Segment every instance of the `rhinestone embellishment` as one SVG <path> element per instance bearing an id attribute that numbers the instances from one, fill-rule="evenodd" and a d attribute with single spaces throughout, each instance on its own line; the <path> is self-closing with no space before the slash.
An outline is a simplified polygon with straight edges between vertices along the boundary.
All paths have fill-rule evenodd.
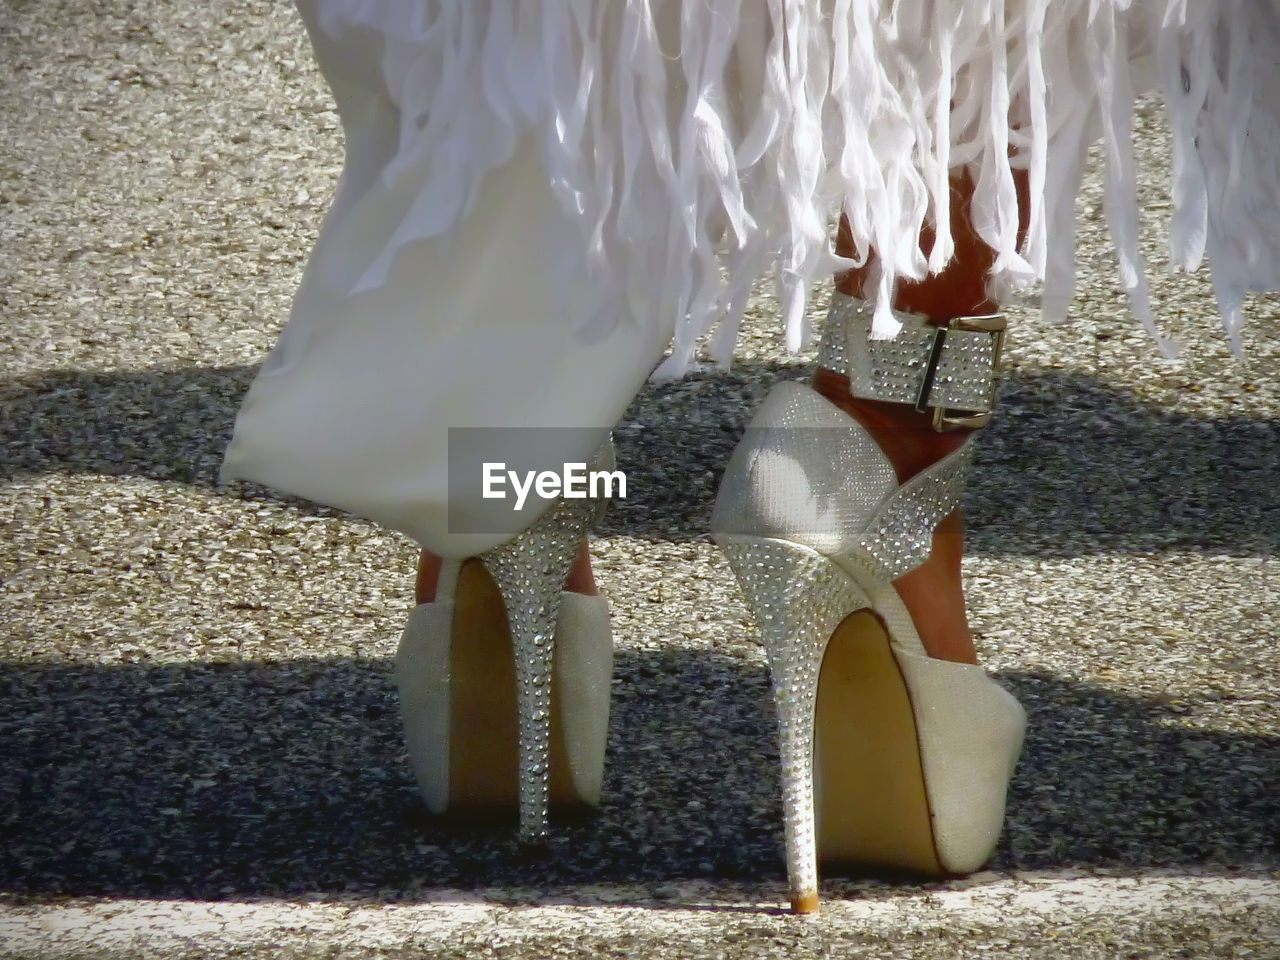
<path id="1" fill-rule="evenodd" d="M 915 403 L 920 395 L 937 330 L 922 315 L 894 310 L 894 315 L 904 326 L 892 340 L 874 340 L 870 338 L 873 310 L 865 301 L 835 292 L 819 346 L 818 365 L 849 377 L 852 396 L 889 402 Z M 997 374 L 995 367 L 996 341 L 990 333 L 949 329 L 929 395 L 929 406 L 982 413 L 994 409 Z"/>
<path id="2" fill-rule="evenodd" d="M 895 490 L 877 511 L 851 557 L 865 562 L 879 579 L 892 581 L 921 565 L 931 553 L 934 530 L 938 523 L 959 506 L 973 457 L 973 444 L 967 440 L 962 447 Z"/>
<path id="3" fill-rule="evenodd" d="M 820 667 L 827 643 L 840 622 L 851 612 L 871 606 L 867 595 L 830 560 L 811 549 L 787 541 L 736 535 L 723 535 L 716 538 L 735 573 L 759 625 L 769 663 L 779 727 L 788 876 L 793 900 L 817 895 L 817 865 L 813 778 L 814 715 Z"/>
<path id="4" fill-rule="evenodd" d="M 514 651 L 517 682 L 519 743 L 519 837 L 526 844 L 544 842 L 548 833 L 551 690 L 555 632 L 562 588 L 579 547 L 603 504 L 603 500 L 559 499 L 534 525 L 510 541 L 480 556 L 504 598 Z M 612 445 L 608 443 L 590 466 L 590 470 L 613 469 Z"/>

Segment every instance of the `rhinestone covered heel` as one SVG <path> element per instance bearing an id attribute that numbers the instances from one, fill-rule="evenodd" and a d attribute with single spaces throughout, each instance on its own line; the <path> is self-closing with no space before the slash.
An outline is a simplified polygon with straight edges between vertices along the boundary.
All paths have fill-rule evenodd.
<path id="1" fill-rule="evenodd" d="M 890 460 L 863 426 L 806 385 L 783 382 L 767 397 L 726 468 L 712 519 L 713 537 L 725 553 L 758 623 L 769 662 L 779 727 L 787 869 L 793 910 L 807 913 L 818 909 L 818 864 L 837 862 L 935 875 L 962 874 L 979 869 L 992 854 L 1003 823 L 1005 793 L 1022 745 L 1026 717 L 1017 701 L 976 666 L 930 658 L 892 581 L 921 565 L 931 552 L 934 527 L 959 505 L 971 457 L 970 441 L 900 485 Z M 867 356 L 859 347 L 869 381 L 899 390 L 908 377 L 953 398 L 968 390 L 964 404 L 946 400 L 946 418 L 962 420 L 983 412 L 974 383 L 960 383 L 970 362 L 952 353 L 946 378 L 938 378 L 939 350 L 921 337 L 932 358 Z M 990 368 L 996 350 L 987 345 L 985 363 Z"/>
<path id="2" fill-rule="evenodd" d="M 477 557 L 442 564 L 435 601 L 415 607 L 404 632 L 396 658 L 396 678 L 410 763 L 428 808 L 434 813 L 488 816 L 517 810 L 521 842 L 535 845 L 546 839 L 551 806 L 595 806 L 599 798 L 607 736 L 612 659 L 608 606 L 604 598 L 563 591 L 564 581 L 600 507 L 600 500 L 560 499 L 534 525 L 506 543 Z M 591 466 L 591 470 L 612 470 L 612 449 L 609 445 Z"/>
<path id="3" fill-rule="evenodd" d="M 771 674 L 779 731 L 785 839 L 792 906 L 798 913 L 817 910 L 817 854 L 814 809 L 813 749 L 819 673 L 828 639 L 847 613 L 870 605 L 858 586 L 818 553 L 785 540 L 721 534 L 716 538 L 737 576 L 761 629 Z"/>

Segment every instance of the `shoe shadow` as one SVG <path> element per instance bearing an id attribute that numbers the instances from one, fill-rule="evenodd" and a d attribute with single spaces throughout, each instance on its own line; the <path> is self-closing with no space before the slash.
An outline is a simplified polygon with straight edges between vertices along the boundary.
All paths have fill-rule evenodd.
<path id="1" fill-rule="evenodd" d="M 258 369 L 252 365 L 113 373 L 67 370 L 0 384 L 0 433 L 7 455 L 0 463 L 0 480 L 45 473 L 90 473 L 108 476 L 130 476 L 213 487 L 223 451 L 230 438 L 235 412 Z"/>
<path id="2" fill-rule="evenodd" d="M 1072 556 L 1189 547 L 1268 556 L 1280 549 L 1280 491 L 1275 464 L 1280 463 L 1280 421 L 1239 417 L 1198 419 L 1147 404 L 1129 393 L 1077 375 L 1052 372 L 1006 381 L 1000 414 L 978 445 L 978 462 L 967 499 L 971 552 L 980 555 Z M 141 477 L 211 488 L 217 485 L 217 472 L 239 401 L 256 371 L 252 366 L 231 366 L 122 373 L 62 372 L 0 385 L 0 481 L 49 472 Z M 620 465 L 629 473 L 632 498 L 615 503 L 600 532 L 662 540 L 697 540 L 705 535 L 720 471 L 760 400 L 777 380 L 801 377 L 805 367 L 745 362 L 732 370 L 649 387 L 634 402 L 616 434 Z M 269 496 L 247 484 L 221 488 L 230 495 Z M 291 500 L 308 513 L 327 510 Z"/>
<path id="3" fill-rule="evenodd" d="M 779 883 L 783 876 L 776 748 L 763 665 L 675 650 L 619 657 L 606 792 L 597 817 L 557 825 L 546 857 L 524 857 L 512 841 L 512 829 L 455 826 L 424 814 L 403 759 L 388 661 L 352 660 L 102 667 L 7 663 L 0 667 L 0 853 L 0 890 L 8 897 L 89 896 L 172 897 L 212 899 L 323 894 L 415 900 L 438 888 L 544 890 L 575 885 L 657 885 L 681 879 Z M 1122 870 L 1168 867 L 1268 874 L 1280 868 L 1280 806 L 1273 787 L 1280 778 L 1280 738 L 1174 729 L 1170 707 L 1045 675 L 1011 674 L 1002 677 L 1032 715 L 1028 746 L 1012 789 L 1006 833 L 993 868 L 1110 867 Z"/>
<path id="4" fill-rule="evenodd" d="M 1200 419 L 1145 403 L 1130 393 L 1075 374 L 1050 372 L 1006 379 L 997 416 L 982 435 L 966 503 L 969 551 L 976 555 L 1057 557 L 1181 548 L 1228 550 L 1235 555 L 1271 555 L 1280 550 L 1280 420 L 1239 417 Z M 602 531 L 656 539 L 695 539 L 708 529 L 711 507 L 724 465 L 760 401 L 777 381 L 806 377 L 809 367 L 743 364 L 731 370 L 652 387 L 636 399 L 616 434 L 619 463 L 641 495 L 636 500 L 613 504 Z"/>

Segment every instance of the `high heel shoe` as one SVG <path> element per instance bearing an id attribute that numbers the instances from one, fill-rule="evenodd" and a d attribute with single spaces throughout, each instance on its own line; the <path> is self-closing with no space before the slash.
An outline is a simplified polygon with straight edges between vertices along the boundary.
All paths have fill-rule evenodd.
<path id="1" fill-rule="evenodd" d="M 769 662 L 779 723 L 787 866 L 793 910 L 810 913 L 818 908 L 817 861 L 855 863 L 937 875 L 962 874 L 981 868 L 994 849 L 1003 821 L 1005 792 L 1022 745 L 1026 717 L 1018 702 L 978 667 L 930 658 L 892 581 L 920 565 L 930 553 L 934 527 L 958 506 L 971 456 L 970 442 L 900 485 L 891 462 L 865 428 L 819 394 L 799 383 L 782 383 L 765 400 L 727 467 L 712 517 L 713 537 L 725 552 L 760 626 Z M 963 318 L 941 332 L 906 314 L 903 333 L 894 341 L 869 341 L 870 314 L 850 298 L 838 298 L 824 338 L 819 364 L 849 377 L 855 395 L 934 408 L 936 427 L 984 423 L 992 404 L 1001 325 L 997 318 Z"/>
<path id="2" fill-rule="evenodd" d="M 595 806 L 599 802 L 607 737 L 613 653 L 607 600 L 563 590 L 567 573 L 603 501 L 578 498 L 558 500 L 535 524 L 506 543 L 479 556 L 442 564 L 434 600 L 413 609 L 397 652 L 395 673 L 410 764 L 429 811 L 470 816 L 518 811 L 520 841 L 531 845 L 546 840 L 550 807 Z M 613 447 L 607 443 L 590 470 L 613 470 Z"/>

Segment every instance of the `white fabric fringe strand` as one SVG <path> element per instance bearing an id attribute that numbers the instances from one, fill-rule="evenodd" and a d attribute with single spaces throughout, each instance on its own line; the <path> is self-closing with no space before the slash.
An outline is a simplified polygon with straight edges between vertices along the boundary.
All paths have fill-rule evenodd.
<path id="1" fill-rule="evenodd" d="M 939 270 L 950 259 L 949 175 L 962 166 L 974 174 L 973 225 L 998 256 L 991 281 L 1002 289 L 1042 279 L 1045 313 L 1064 316 L 1074 287 L 1074 208 L 1089 144 L 1101 136 L 1107 162 L 1105 207 L 1134 314 L 1158 337 L 1139 246 L 1132 122 L 1134 93 L 1159 82 L 1173 129 L 1174 209 L 1169 228 L 1172 264 L 1194 270 L 1207 253 L 1226 330 L 1236 348 L 1246 292 L 1280 288 L 1280 0 L 576 0 L 300 0 L 335 39 L 352 30 L 373 30 L 383 41 L 382 77 L 401 113 L 400 154 L 383 173 L 387 180 L 429 158 L 432 175 L 354 292 L 383 284 L 393 259 L 414 242 L 451 233 L 466 215 L 486 172 L 504 164 L 526 132 L 538 136 L 546 170 L 562 202 L 582 223 L 582 246 L 565 252 L 564 283 L 574 290 L 568 318 L 589 336 L 616 323 L 678 317 L 673 353 L 659 372 L 676 376 L 689 366 L 697 340 L 720 321 L 712 352 L 727 362 L 753 280 L 775 266 L 789 347 L 808 341 L 804 304 L 810 281 L 878 252 L 880 264 L 875 336 L 892 336 L 898 327 L 887 308 L 895 280 Z M 1019 249 L 1017 200 L 1008 157 L 1027 170 L 1031 187 L 1030 231 Z M 843 209 L 858 253 L 854 261 L 837 260 L 830 249 L 830 224 Z M 934 248 L 922 254 L 915 239 L 926 221 L 938 227 Z"/>

